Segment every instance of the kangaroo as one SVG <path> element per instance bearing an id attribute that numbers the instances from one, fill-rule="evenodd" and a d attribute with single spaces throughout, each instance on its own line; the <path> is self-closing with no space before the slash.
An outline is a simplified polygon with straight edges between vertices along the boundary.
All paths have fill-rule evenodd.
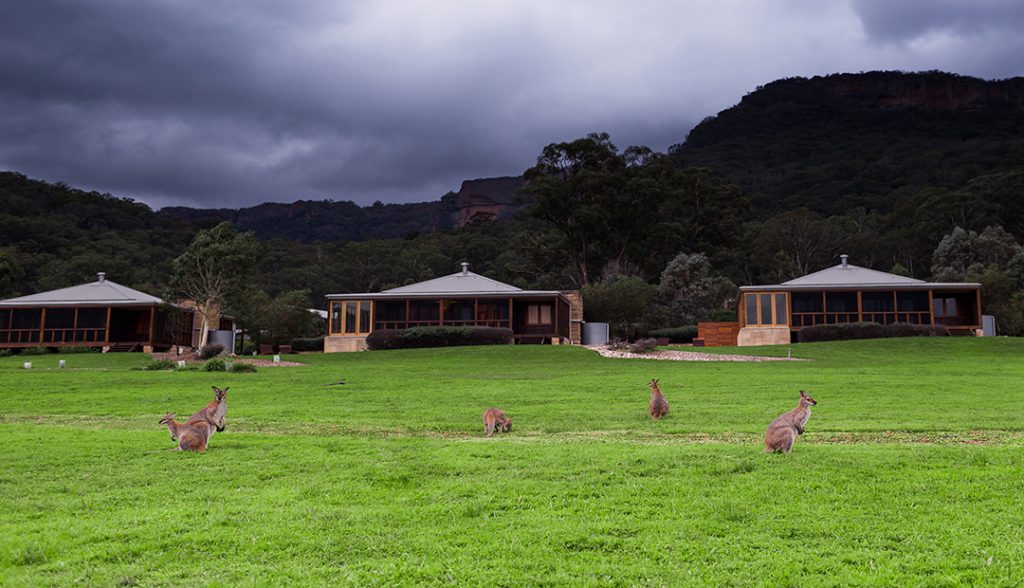
<path id="1" fill-rule="evenodd" d="M 658 420 L 664 417 L 669 411 L 669 406 L 663 394 L 658 386 L 659 379 L 652 379 L 648 385 L 651 389 L 651 399 L 649 405 L 649 413 L 653 419 Z"/>
<path id="2" fill-rule="evenodd" d="M 225 419 L 227 407 L 226 402 L 226 395 L 229 389 L 228 387 L 222 390 L 215 386 L 211 386 L 215 394 L 215 399 L 209 403 L 190 417 L 186 424 L 192 424 L 196 422 L 205 422 L 215 428 L 216 432 L 223 432 L 225 428 Z"/>
<path id="3" fill-rule="evenodd" d="M 792 448 L 797 436 L 804 433 L 804 428 L 811 415 L 810 407 L 816 405 L 816 401 L 804 391 L 800 390 L 800 402 L 796 408 L 775 418 L 768 427 L 765 436 L 765 452 L 783 452 L 788 453 Z"/>
<path id="4" fill-rule="evenodd" d="M 167 413 L 159 422 L 166 425 L 171 435 L 172 441 L 178 440 L 178 451 L 190 451 L 205 452 L 208 441 L 214 430 L 204 421 L 199 421 L 192 423 L 179 423 L 174 420 L 175 413 Z"/>
<path id="5" fill-rule="evenodd" d="M 484 431 L 487 437 L 492 437 L 495 430 L 502 432 L 509 432 L 512 428 L 512 422 L 501 409 L 492 407 L 484 411 L 483 416 Z"/>

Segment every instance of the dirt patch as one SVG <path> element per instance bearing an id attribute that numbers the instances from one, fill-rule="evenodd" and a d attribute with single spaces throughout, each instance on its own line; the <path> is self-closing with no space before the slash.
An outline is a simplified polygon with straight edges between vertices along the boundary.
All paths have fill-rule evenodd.
<path id="1" fill-rule="evenodd" d="M 604 357 L 613 358 L 658 360 L 677 361 L 699 361 L 710 362 L 714 361 L 737 362 L 795 361 L 808 361 L 810 360 L 799 358 L 737 355 L 707 353 L 672 350 L 658 350 L 640 354 L 626 351 L 613 350 L 600 346 L 588 346 L 587 348 L 592 350 Z"/>

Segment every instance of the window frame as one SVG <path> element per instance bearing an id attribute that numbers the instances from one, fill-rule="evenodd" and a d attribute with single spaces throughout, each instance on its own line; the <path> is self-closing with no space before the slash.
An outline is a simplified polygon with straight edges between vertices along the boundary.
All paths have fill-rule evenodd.
<path id="1" fill-rule="evenodd" d="M 767 327 L 791 327 L 791 313 L 790 308 L 791 304 L 790 291 L 750 291 L 743 293 L 743 310 L 744 326 Z M 778 322 L 779 314 L 778 304 L 781 296 L 784 306 L 783 311 L 785 322 Z M 762 322 L 765 310 L 769 311 L 770 322 Z M 769 309 L 762 308 L 761 302 L 765 297 L 769 303 Z M 751 321 L 752 316 L 755 320 Z"/>
<path id="2" fill-rule="evenodd" d="M 328 324 L 329 335 L 348 336 L 364 336 L 373 331 L 373 300 L 337 300 L 331 302 L 329 307 Z M 350 304 L 354 312 L 354 330 L 349 328 L 348 312 Z M 365 331 L 361 327 L 363 310 L 369 310 L 369 318 Z M 337 325 L 335 320 L 337 317 Z"/>

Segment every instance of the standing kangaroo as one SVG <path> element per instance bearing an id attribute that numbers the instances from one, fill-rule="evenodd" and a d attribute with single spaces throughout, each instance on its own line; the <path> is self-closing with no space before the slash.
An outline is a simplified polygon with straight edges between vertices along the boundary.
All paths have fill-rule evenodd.
<path id="1" fill-rule="evenodd" d="M 663 394 L 658 386 L 659 379 L 652 379 L 648 385 L 651 389 L 651 399 L 649 405 L 649 412 L 651 417 L 656 420 L 663 418 L 669 411 L 669 406 Z"/>
<path id="2" fill-rule="evenodd" d="M 803 434 L 805 426 L 811 415 L 810 407 L 816 405 L 816 401 L 801 389 L 800 394 L 800 400 L 796 408 L 775 418 L 768 427 L 765 436 L 765 452 L 790 452 L 797 436 Z"/>
<path id="3" fill-rule="evenodd" d="M 484 431 L 487 437 L 492 437 L 495 430 L 502 432 L 507 432 L 511 430 L 512 426 L 512 422 L 501 409 L 492 407 L 485 410 L 483 416 Z"/>
<path id="4" fill-rule="evenodd" d="M 179 423 L 174 420 L 175 413 L 168 413 L 158 422 L 167 426 L 172 440 L 178 440 L 178 451 L 190 451 L 205 452 L 209 438 L 212 436 L 213 430 L 207 422 L 201 421 L 186 423 Z"/>
<path id="5" fill-rule="evenodd" d="M 225 419 L 227 407 L 226 400 L 226 395 L 229 387 L 222 390 L 215 386 L 211 386 L 215 394 L 215 399 L 209 403 L 190 417 L 186 424 L 192 424 L 196 422 L 204 422 L 215 428 L 216 432 L 222 432 L 225 428 Z"/>

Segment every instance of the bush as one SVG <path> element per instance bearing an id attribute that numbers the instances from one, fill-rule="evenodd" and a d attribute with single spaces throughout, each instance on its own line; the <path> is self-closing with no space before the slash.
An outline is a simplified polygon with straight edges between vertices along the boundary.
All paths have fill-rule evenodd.
<path id="1" fill-rule="evenodd" d="M 654 350 L 658 345 L 657 339 L 653 338 L 642 338 L 628 345 L 628 350 L 634 353 L 645 353 Z"/>
<path id="2" fill-rule="evenodd" d="M 88 353 L 92 353 L 100 351 L 100 348 L 96 347 L 92 347 L 79 345 L 73 345 L 58 348 L 58 352 L 61 354 L 71 354 Z"/>
<path id="3" fill-rule="evenodd" d="M 670 343 L 691 343 L 698 334 L 698 330 L 697 326 L 681 326 L 683 327 L 664 328 L 652 330 L 647 333 L 647 337 L 654 338 L 668 338 Z"/>
<path id="4" fill-rule="evenodd" d="M 49 349 L 44 346 L 39 346 L 35 347 L 25 348 L 20 351 L 20 355 L 44 355 L 50 353 Z"/>
<path id="5" fill-rule="evenodd" d="M 257 372 L 257 367 L 251 363 L 237 362 L 232 364 L 230 371 L 233 373 L 253 373 Z"/>
<path id="6" fill-rule="evenodd" d="M 207 344 L 201 348 L 198 354 L 198 358 L 202 360 L 208 360 L 221 354 L 224 350 L 224 346 L 220 344 Z"/>
<path id="7" fill-rule="evenodd" d="M 10 349 L 4 348 L 6 349 L 0 349 L 0 357 L 8 357 L 12 355 L 12 353 Z"/>
<path id="8" fill-rule="evenodd" d="M 809 327 L 805 327 L 799 332 L 798 341 L 804 342 L 844 340 L 895 337 L 922 336 L 948 336 L 948 330 L 940 325 L 915 325 L 907 323 L 895 323 L 884 326 L 874 322 L 859 322 L 855 323 L 820 325 Z"/>
<path id="9" fill-rule="evenodd" d="M 221 372 L 226 371 L 226 365 L 224 360 L 219 358 L 208 359 L 201 369 L 201 371 L 208 372 Z"/>
<path id="10" fill-rule="evenodd" d="M 293 351 L 298 352 L 302 351 L 307 352 L 322 352 L 324 349 L 324 336 L 313 338 L 294 338 L 291 343 Z"/>
<path id="11" fill-rule="evenodd" d="M 510 344 L 513 340 L 513 333 L 510 329 L 487 327 L 416 327 L 404 330 L 382 329 L 374 331 L 367 337 L 367 347 L 372 350 L 477 345 Z"/>
<path id="12" fill-rule="evenodd" d="M 140 369 L 147 371 L 172 370 L 176 368 L 176 363 L 169 359 L 153 360 L 145 365 Z"/>

